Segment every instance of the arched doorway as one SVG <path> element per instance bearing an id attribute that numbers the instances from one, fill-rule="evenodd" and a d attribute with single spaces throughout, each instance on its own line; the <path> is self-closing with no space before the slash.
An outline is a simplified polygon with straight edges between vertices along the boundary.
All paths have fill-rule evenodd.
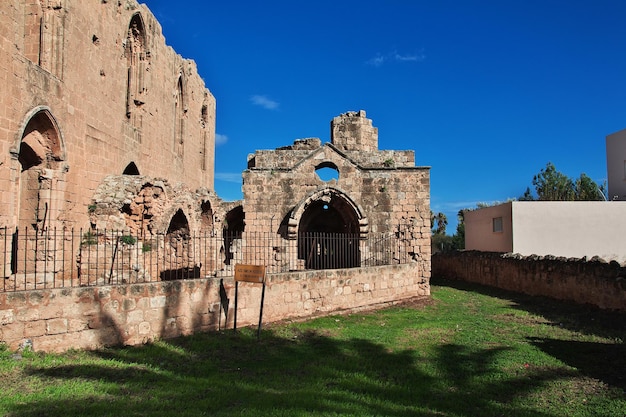
<path id="1" fill-rule="evenodd" d="M 18 161 L 20 165 L 19 185 L 19 204 L 17 224 L 19 228 L 29 227 L 37 230 L 41 230 L 49 226 L 53 197 L 53 188 L 59 163 L 63 158 L 63 148 L 60 134 L 55 121 L 48 109 L 40 109 L 34 113 L 27 123 L 23 131 L 19 145 Z"/>
<path id="2" fill-rule="evenodd" d="M 236 254 L 238 253 L 238 245 L 241 241 L 242 235 L 245 228 L 245 213 L 242 206 L 237 206 L 229 211 L 226 215 L 225 219 L 223 232 L 224 252 L 224 262 L 227 266 L 231 264 L 232 260 L 237 258 Z"/>
<path id="3" fill-rule="evenodd" d="M 310 269 L 325 269 L 348 268 L 360 266 L 360 257 L 359 242 L 367 222 L 363 217 L 360 209 L 345 193 L 333 188 L 326 188 L 310 196 L 294 209 L 291 224 L 297 224 L 298 258 L 304 260 L 305 268 Z"/>
<path id="4" fill-rule="evenodd" d="M 199 268 L 195 264 L 193 245 L 188 220 L 182 209 L 178 209 L 170 221 L 165 238 L 165 243 L 164 264 L 169 266 L 167 269 L 161 272 L 161 279 L 165 280 L 195 278 L 199 277 L 200 272 Z"/>
<path id="5" fill-rule="evenodd" d="M 48 257 L 53 256 L 54 247 L 38 244 L 46 242 L 43 233 L 54 228 L 60 207 L 56 207 L 64 200 L 57 193 L 57 182 L 62 174 L 61 162 L 64 158 L 64 147 L 60 131 L 55 120 L 47 107 L 39 107 L 30 112 L 22 130 L 15 150 L 17 158 L 18 181 L 16 183 L 16 229 L 12 239 L 11 268 L 12 273 L 41 270 L 41 266 L 36 264 L 45 261 Z"/>

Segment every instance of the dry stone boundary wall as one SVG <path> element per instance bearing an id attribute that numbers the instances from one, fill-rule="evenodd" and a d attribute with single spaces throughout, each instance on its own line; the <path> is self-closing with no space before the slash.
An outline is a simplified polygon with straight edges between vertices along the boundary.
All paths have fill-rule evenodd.
<path id="1" fill-rule="evenodd" d="M 626 268 L 614 261 L 609 263 L 596 258 L 590 260 L 549 256 L 542 257 L 535 255 L 528 256 L 476 251 L 462 251 L 432 254 L 432 273 L 434 277 L 463 280 L 535 296 L 543 296 L 585 304 L 593 305 L 603 309 L 626 310 Z"/>
<path id="2" fill-rule="evenodd" d="M 11 350 L 30 344 L 37 351 L 60 352 L 69 349 L 94 349 L 111 345 L 137 345 L 161 338 L 165 339 L 199 332 L 214 331 L 225 326 L 223 313 L 220 313 L 220 278 L 205 278 L 201 279 L 107 286 L 24 291 L 0 294 L 0 343 L 6 343 Z M 263 323 L 289 319 L 298 319 L 390 304 L 417 297 L 430 295 L 429 278 L 422 275 L 418 262 L 408 264 L 363 268 L 282 273 L 269 275 L 265 298 Z M 261 286 L 257 284 L 239 283 L 237 327 L 258 324 Z M 222 281 L 230 302 L 227 329 L 233 329 L 235 284 L 232 277 Z"/>

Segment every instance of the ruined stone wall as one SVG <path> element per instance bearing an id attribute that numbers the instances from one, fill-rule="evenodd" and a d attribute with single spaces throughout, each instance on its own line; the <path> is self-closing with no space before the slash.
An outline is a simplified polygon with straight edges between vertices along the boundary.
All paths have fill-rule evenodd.
<path id="1" fill-rule="evenodd" d="M 217 330 L 219 325 L 232 330 L 234 314 L 234 283 L 232 277 L 222 280 L 229 300 L 228 324 L 220 310 L 220 279 L 212 278 L 152 283 L 0 293 L 0 343 L 5 343 L 14 350 L 29 340 L 35 351 L 62 351 L 73 348 L 90 349 L 119 344 L 135 345 L 161 338 L 168 338 L 200 332 Z M 263 315 L 263 324 L 286 319 L 299 319 L 391 304 L 430 294 L 428 280 L 421 276 L 415 263 L 404 265 L 277 274 L 268 276 Z M 257 325 L 259 316 L 261 285 L 241 283 L 239 287 L 237 326 Z"/>
<path id="2" fill-rule="evenodd" d="M 616 262 L 607 263 L 600 260 L 570 259 L 551 256 L 542 257 L 534 255 L 525 257 L 520 255 L 473 251 L 460 251 L 462 252 L 439 253 L 432 256 L 433 277 L 463 280 L 535 296 L 543 296 L 597 306 L 604 309 L 626 310 L 626 268 L 621 266 Z"/>
<path id="3" fill-rule="evenodd" d="M 406 231 L 407 250 L 415 259 L 423 262 L 425 273 L 430 272 L 430 184 L 429 167 L 414 167 L 413 151 L 386 151 L 355 149 L 341 150 L 332 143 L 321 144 L 320 139 L 310 138 L 296 141 L 293 145 L 270 151 L 258 151 L 249 157 L 248 168 L 243 175 L 244 208 L 246 217 L 246 231 L 277 233 L 286 238 L 295 239 L 302 213 L 311 205 L 321 201 L 331 202 L 344 200 L 336 206 L 346 219 L 352 215 L 358 217 L 359 227 L 351 232 L 361 234 L 361 238 L 367 238 L 367 233 L 382 233 L 395 231 L 400 227 Z M 362 132 L 350 130 L 355 126 L 364 126 L 368 135 L 377 130 L 364 120 L 365 112 L 344 115 L 349 126 L 342 130 L 338 127 L 341 117 L 333 120 L 334 126 L 341 131 L 341 141 L 358 144 L 358 140 L 352 141 L 346 139 L 350 131 L 361 138 Z M 317 175 L 316 170 L 321 167 L 329 167 L 338 171 L 338 178 L 324 181 Z M 350 155 L 356 155 L 358 160 L 353 159 Z"/>
<path id="4" fill-rule="evenodd" d="M 351 150 L 371 152 L 378 150 L 378 129 L 373 126 L 371 120 L 366 118 L 366 112 L 361 110 L 357 112 L 348 112 L 334 118 L 331 122 L 331 141 L 338 149 L 345 150 Z"/>
<path id="5" fill-rule="evenodd" d="M 145 5 L 140 5 L 134 0 L 115 1 L 95 0 L 22 0 L 0 2 L 0 226 L 39 223 L 39 227 L 85 227 L 88 223 L 88 207 L 97 188 L 107 174 L 122 174 L 132 161 L 139 174 L 185 183 L 191 190 L 201 187 L 213 190 L 215 115 L 215 100 L 198 74 L 195 63 L 180 56 L 166 44 L 159 23 Z M 28 189 L 42 202 L 31 210 L 38 212 L 33 215 L 23 212 L 27 200 L 19 195 Z M 23 176 L 24 167 L 36 171 L 31 180 Z M 48 185 L 37 184 L 37 177 L 49 178 Z"/>

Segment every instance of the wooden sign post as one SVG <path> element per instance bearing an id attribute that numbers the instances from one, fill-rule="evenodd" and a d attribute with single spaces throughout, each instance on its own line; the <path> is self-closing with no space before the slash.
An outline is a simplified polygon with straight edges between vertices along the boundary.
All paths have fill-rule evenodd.
<path id="1" fill-rule="evenodd" d="M 240 281 L 254 283 L 262 283 L 262 291 L 260 309 L 259 321 L 257 333 L 257 339 L 260 338 L 260 334 L 262 322 L 263 307 L 265 288 L 265 280 L 266 276 L 265 271 L 265 266 L 255 265 L 235 264 L 235 296 L 234 319 L 234 332 L 237 328 L 237 316 L 238 294 L 238 285 Z"/>

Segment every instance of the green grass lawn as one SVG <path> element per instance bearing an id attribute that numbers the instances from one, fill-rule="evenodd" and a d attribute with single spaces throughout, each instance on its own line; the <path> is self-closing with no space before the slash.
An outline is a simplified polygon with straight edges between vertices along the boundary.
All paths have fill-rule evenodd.
<path id="1" fill-rule="evenodd" d="M 20 355 L 0 348 L 0 416 L 444 416 L 605 416 L 626 417 L 626 314 L 612 313 L 542 298 L 533 298 L 452 281 L 432 280 L 432 299 L 372 312 L 322 318 L 300 323 L 282 323 L 265 327 L 258 342 L 255 329 L 196 335 L 134 348 L 113 348 L 92 352 L 71 352 L 61 355 L 25 352 Z"/>

